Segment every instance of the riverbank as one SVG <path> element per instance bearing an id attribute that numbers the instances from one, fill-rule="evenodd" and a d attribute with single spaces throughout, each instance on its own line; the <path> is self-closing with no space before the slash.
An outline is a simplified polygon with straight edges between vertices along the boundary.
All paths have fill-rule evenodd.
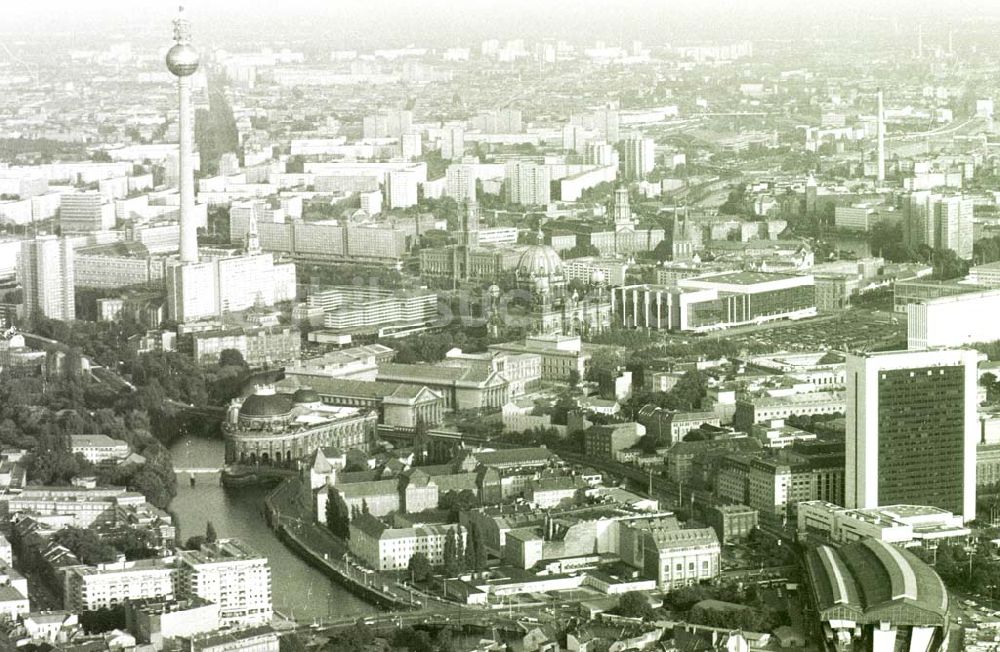
<path id="1" fill-rule="evenodd" d="M 394 591 L 390 584 L 382 584 L 378 574 L 352 565 L 346 558 L 348 552 L 345 545 L 324 527 L 310 521 L 307 514 L 303 514 L 297 499 L 299 492 L 298 479 L 292 478 L 285 481 L 265 496 L 265 519 L 278 538 L 309 564 L 320 571 L 357 597 L 381 608 L 393 610 L 409 609 L 415 606 L 412 593 Z"/>
<path id="2" fill-rule="evenodd" d="M 341 618 L 366 617 L 378 612 L 377 608 L 352 594 L 308 563 L 281 540 L 268 525 L 265 518 L 264 501 L 270 490 L 258 484 L 231 489 L 222 485 L 218 476 L 198 476 L 196 484 L 191 487 L 186 474 L 178 473 L 177 495 L 168 508 L 176 519 L 180 541 L 205 533 L 207 522 L 212 522 L 219 536 L 241 539 L 270 561 L 272 580 L 272 599 L 275 610 L 300 622 Z M 170 447 L 176 468 L 223 467 L 224 445 L 222 439 L 187 436 Z"/>

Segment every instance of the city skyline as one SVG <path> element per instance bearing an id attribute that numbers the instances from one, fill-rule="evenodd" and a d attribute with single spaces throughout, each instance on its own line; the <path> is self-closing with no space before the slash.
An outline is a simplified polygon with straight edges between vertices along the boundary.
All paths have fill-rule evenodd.
<path id="1" fill-rule="evenodd" d="M 525 0 L 154 3 L 143 14 L 121 0 L 97 0 L 86 7 L 44 0 L 6 12 L 0 40 L 0 649 L 106 652 L 272 652 L 650 650 L 730 652 L 753 649 L 986 652 L 996 647 L 1000 460 L 1000 158 L 997 153 L 995 5 L 981 2 L 792 3 Z"/>

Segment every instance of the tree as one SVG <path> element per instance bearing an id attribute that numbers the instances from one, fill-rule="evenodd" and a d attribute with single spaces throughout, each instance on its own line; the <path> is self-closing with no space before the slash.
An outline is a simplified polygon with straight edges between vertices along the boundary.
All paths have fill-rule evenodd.
<path id="1" fill-rule="evenodd" d="M 623 594 L 619 601 L 618 611 L 620 615 L 628 617 L 648 619 L 653 617 L 654 611 L 646 597 L 642 592 L 636 591 L 630 591 Z"/>
<path id="2" fill-rule="evenodd" d="M 425 553 L 421 552 L 416 552 L 411 557 L 408 563 L 408 569 L 411 573 L 411 577 L 414 582 L 425 582 L 430 575 L 431 571 L 431 565 Z"/>
<path id="3" fill-rule="evenodd" d="M 450 490 L 439 498 L 439 509 L 443 510 L 448 512 L 450 518 L 453 522 L 458 520 L 459 514 L 463 511 L 467 511 L 475 508 L 479 506 L 479 501 L 475 493 L 468 489 L 458 491 Z"/>
<path id="4" fill-rule="evenodd" d="M 356 624 L 346 629 L 340 630 L 335 639 L 329 642 L 323 649 L 326 652 L 362 652 L 370 647 L 374 641 L 374 630 L 361 624 Z"/>
<path id="5" fill-rule="evenodd" d="M 576 388 L 580 384 L 581 380 L 581 375 L 577 369 L 572 369 L 569 373 L 567 381 L 570 388 Z"/>
<path id="6" fill-rule="evenodd" d="M 452 577 L 458 574 L 460 570 L 460 562 L 458 558 L 458 545 L 456 532 L 454 528 L 450 528 L 446 536 L 443 549 L 443 560 L 444 570 L 447 576 Z"/>
<path id="7" fill-rule="evenodd" d="M 189 550 L 199 550 L 206 541 L 204 536 L 200 535 L 195 535 L 187 539 L 184 545 L 184 549 Z"/>
<path id="8" fill-rule="evenodd" d="M 485 543 L 478 525 L 475 521 L 470 521 L 468 531 L 467 555 L 470 559 L 469 568 L 476 571 L 481 571 L 486 569 L 488 558 Z"/>
<path id="9" fill-rule="evenodd" d="M 366 499 L 364 497 L 362 500 L 361 510 L 361 514 L 367 515 L 370 514 L 369 507 Z"/>
<path id="10" fill-rule="evenodd" d="M 431 652 L 435 649 L 430 636 L 427 631 L 414 629 L 411 627 L 404 627 L 406 628 L 397 629 L 392 640 L 392 649 L 407 649 L 413 652 Z"/>
<path id="11" fill-rule="evenodd" d="M 208 543 L 214 543 L 217 539 L 217 535 L 216 530 L 212 522 L 208 520 L 206 527 L 205 541 Z"/>
<path id="12" fill-rule="evenodd" d="M 219 358 L 219 365 L 223 367 L 227 366 L 240 367 L 246 367 L 246 362 L 241 352 L 236 349 L 229 348 L 221 350 Z"/>
<path id="13" fill-rule="evenodd" d="M 963 277 L 968 273 L 969 266 L 967 262 L 958 257 L 954 250 L 942 248 L 936 248 L 931 255 L 931 260 L 933 268 L 933 278 L 939 280 L 948 280 Z"/>
<path id="14" fill-rule="evenodd" d="M 90 529 L 70 527 L 57 531 L 52 540 L 68 549 L 84 563 L 90 565 L 115 561 L 118 553 L 114 547 L 100 539 L 96 532 Z"/>

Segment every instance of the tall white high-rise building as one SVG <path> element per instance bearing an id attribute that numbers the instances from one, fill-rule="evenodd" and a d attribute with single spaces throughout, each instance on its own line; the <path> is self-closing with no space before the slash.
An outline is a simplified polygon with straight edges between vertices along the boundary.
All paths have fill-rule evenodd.
<path id="1" fill-rule="evenodd" d="M 446 169 L 446 178 L 445 195 L 455 199 L 458 203 L 469 202 L 474 202 L 477 200 L 476 189 L 476 176 L 474 172 L 474 166 L 463 164 L 453 164 Z"/>
<path id="2" fill-rule="evenodd" d="M 551 200 L 551 173 L 549 167 L 543 164 L 521 161 L 514 161 L 507 163 L 505 170 L 505 183 L 507 187 L 508 199 L 511 203 L 525 205 L 547 205 Z"/>
<path id="3" fill-rule="evenodd" d="M 903 203 L 903 230 L 904 244 L 914 248 L 924 245 L 933 248 L 944 248 L 953 250 L 961 259 L 971 259 L 973 254 L 973 229 L 974 203 L 972 198 L 956 195 L 948 196 L 926 191 L 915 191 L 906 196 Z"/>
<path id="4" fill-rule="evenodd" d="M 295 298 L 296 273 L 294 263 L 275 263 L 273 253 L 247 253 L 221 257 L 209 257 L 196 263 L 180 264 L 174 262 L 168 268 L 166 277 L 168 318 L 181 323 L 216 317 L 229 312 L 236 312 L 256 307 L 266 307 Z"/>
<path id="5" fill-rule="evenodd" d="M 389 137 L 398 138 L 411 131 L 412 123 L 412 111 L 400 109 L 380 109 L 374 114 L 363 116 L 363 138 L 385 138 Z"/>
<path id="6" fill-rule="evenodd" d="M 629 138 L 623 142 L 623 167 L 624 177 L 629 180 L 642 180 L 655 168 L 655 141 L 650 138 Z"/>
<path id="7" fill-rule="evenodd" d="M 606 107 L 597 110 L 592 114 L 593 127 L 600 135 L 603 139 L 610 143 L 614 144 L 619 142 L 621 138 L 620 133 L 620 111 L 616 108 L 610 107 Z"/>
<path id="8" fill-rule="evenodd" d="M 74 261 L 73 247 L 71 240 L 53 235 L 45 235 L 29 240 L 22 241 L 20 255 L 20 276 L 24 299 L 24 317 L 29 321 L 38 316 L 67 321 L 75 320 Z"/>
<path id="9" fill-rule="evenodd" d="M 465 145 L 464 130 L 462 126 L 446 126 L 442 132 L 441 155 L 443 159 L 450 160 L 460 159 L 464 154 Z"/>
<path id="10" fill-rule="evenodd" d="M 417 188 L 418 184 L 417 177 L 414 173 L 404 170 L 391 170 L 386 174 L 384 192 L 389 208 L 405 208 L 416 205 L 418 201 L 418 195 Z"/>
<path id="11" fill-rule="evenodd" d="M 420 133 L 405 133 L 400 137 L 401 151 L 401 157 L 407 160 L 412 160 L 421 156 L 422 152 L 422 137 Z"/>
<path id="12" fill-rule="evenodd" d="M 620 158 L 618 153 L 611 144 L 604 142 L 591 142 L 586 145 L 585 159 L 585 163 L 589 165 L 595 165 L 603 167 L 613 166 L 618 167 Z"/>
<path id="13" fill-rule="evenodd" d="M 899 504 L 929 505 L 960 514 L 968 521 L 976 517 L 976 446 L 979 439 L 979 423 L 977 413 L 977 352 L 966 349 L 937 349 L 937 350 L 852 354 L 847 357 L 847 373 L 845 507 L 866 508 Z"/>

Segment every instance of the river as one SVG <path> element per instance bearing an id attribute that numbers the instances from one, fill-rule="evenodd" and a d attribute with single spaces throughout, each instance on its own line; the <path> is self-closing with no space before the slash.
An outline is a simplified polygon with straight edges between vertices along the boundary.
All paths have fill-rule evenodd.
<path id="1" fill-rule="evenodd" d="M 268 526 L 262 515 L 263 501 L 268 489 L 261 487 L 222 488 L 217 476 L 199 475 L 196 485 L 192 487 L 186 474 L 178 474 L 178 494 L 169 507 L 178 518 L 181 541 L 204 533 L 209 520 L 213 523 L 218 536 L 242 539 L 269 559 L 272 577 L 273 604 L 276 611 L 300 621 L 307 621 L 317 618 L 357 615 L 373 613 L 376 609 L 348 592 L 302 560 L 279 540 Z M 178 468 L 221 466 L 224 458 L 223 441 L 190 436 L 176 442 L 171 448 L 174 464 Z"/>

